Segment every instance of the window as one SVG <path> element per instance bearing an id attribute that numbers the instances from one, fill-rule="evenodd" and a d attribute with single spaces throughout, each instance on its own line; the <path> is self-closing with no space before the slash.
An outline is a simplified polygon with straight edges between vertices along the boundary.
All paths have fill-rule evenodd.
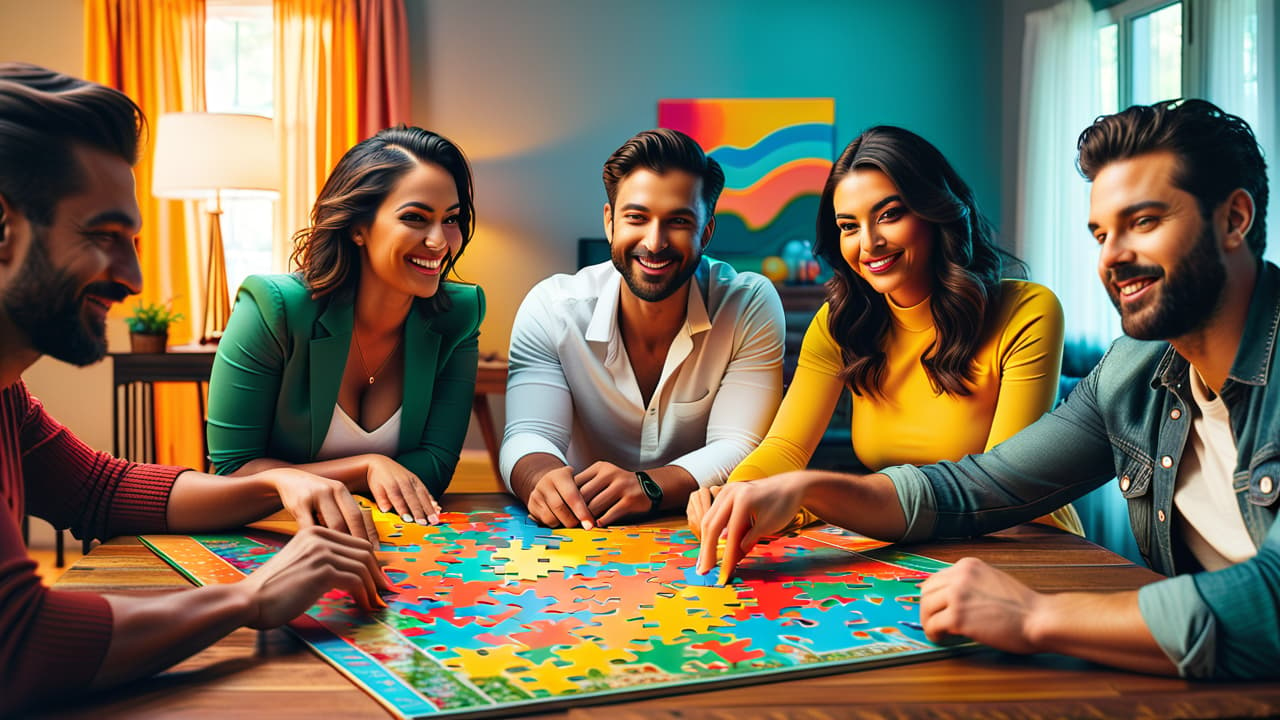
<path id="1" fill-rule="evenodd" d="M 1168 3 L 1161 0 L 1128 0 L 1098 13 L 1097 47 L 1098 79 L 1098 105 L 1102 113 L 1111 113 L 1134 104 L 1149 104 L 1162 100 L 1184 96 L 1183 69 L 1183 2 Z"/>
<path id="2" fill-rule="evenodd" d="M 210 0 L 206 10 L 206 107 L 209 112 L 240 113 L 273 116 L 274 102 L 273 72 L 274 68 L 272 10 L 269 1 L 255 2 L 251 0 Z M 224 194 L 222 224 L 229 288 L 232 294 L 249 274 L 283 271 L 273 265 L 274 201 L 268 198 Z"/>
<path id="3" fill-rule="evenodd" d="M 1275 0 L 1125 0 L 1095 13 L 1096 102 L 1099 113 L 1111 113 L 1133 104 L 1147 104 L 1180 97 L 1201 97 L 1244 119 L 1253 129 L 1267 159 L 1276 157 L 1280 134 L 1274 113 L 1263 111 L 1275 104 L 1277 57 L 1273 39 L 1280 28 Z M 1268 211 L 1268 259 L 1280 262 L 1280 246 L 1272 229 L 1280 223 L 1279 203 L 1271 202 Z M 1271 188 L 1277 187 L 1280 175 L 1273 160 L 1268 171 Z M 1107 0 L 1092 0 L 1095 7 Z"/>

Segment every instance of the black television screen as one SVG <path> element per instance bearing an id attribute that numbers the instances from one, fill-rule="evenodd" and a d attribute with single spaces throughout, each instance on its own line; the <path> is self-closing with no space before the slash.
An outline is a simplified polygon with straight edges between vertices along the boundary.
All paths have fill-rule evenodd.
<path id="1" fill-rule="evenodd" d="M 580 238 L 578 242 L 578 269 L 610 260 L 610 247 L 606 238 Z"/>

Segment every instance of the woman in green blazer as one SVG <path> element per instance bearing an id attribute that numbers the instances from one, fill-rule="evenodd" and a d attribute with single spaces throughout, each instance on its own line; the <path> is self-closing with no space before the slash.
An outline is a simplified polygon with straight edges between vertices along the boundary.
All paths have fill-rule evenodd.
<path id="1" fill-rule="evenodd" d="M 382 131 L 348 151 L 329 176 L 312 211 L 312 225 L 296 234 L 293 259 L 301 271 L 292 275 L 252 276 L 241 286 L 231 318 L 219 344 L 210 382 L 207 434 L 211 460 L 218 474 L 243 475 L 271 467 L 296 467 L 328 478 L 352 491 L 369 493 L 380 508 L 420 523 L 438 522 L 438 497 L 449 485 L 469 422 L 478 357 L 478 329 L 484 314 L 484 295 L 478 286 L 445 280 L 469 242 L 475 225 L 471 172 L 462 150 L 445 138 L 420 128 L 400 126 Z"/>

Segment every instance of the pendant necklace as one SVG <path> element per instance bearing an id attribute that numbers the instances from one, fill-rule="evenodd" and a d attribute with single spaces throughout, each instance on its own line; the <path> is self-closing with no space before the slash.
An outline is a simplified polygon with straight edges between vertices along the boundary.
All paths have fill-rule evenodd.
<path id="1" fill-rule="evenodd" d="M 364 359 L 357 332 L 353 328 L 353 336 L 362 370 L 368 377 L 368 385 L 374 384 L 376 377 L 385 367 L 398 349 L 403 339 L 403 335 L 398 338 L 395 345 L 374 372 L 370 373 L 367 364 Z"/>

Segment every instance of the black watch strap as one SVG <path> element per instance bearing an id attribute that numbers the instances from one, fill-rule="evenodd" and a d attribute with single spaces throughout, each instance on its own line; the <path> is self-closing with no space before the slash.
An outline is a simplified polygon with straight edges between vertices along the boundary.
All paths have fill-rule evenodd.
<path id="1" fill-rule="evenodd" d="M 636 471 L 636 476 L 645 495 L 649 498 L 651 503 L 650 512 L 656 511 L 662 503 L 663 497 L 662 487 L 645 472 L 641 471 Z"/>

